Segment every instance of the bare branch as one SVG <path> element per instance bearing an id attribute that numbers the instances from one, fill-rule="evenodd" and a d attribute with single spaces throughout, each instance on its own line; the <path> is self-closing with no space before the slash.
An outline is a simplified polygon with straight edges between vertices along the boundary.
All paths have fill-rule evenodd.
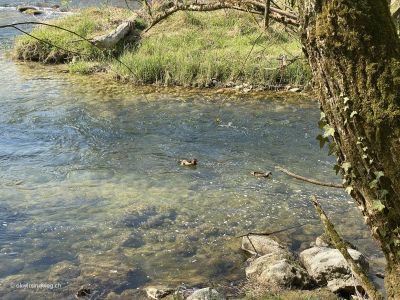
<path id="1" fill-rule="evenodd" d="M 336 188 L 344 188 L 344 186 L 342 185 L 331 183 L 327 183 L 318 181 L 314 179 L 307 178 L 299 175 L 297 175 L 281 167 L 277 166 L 274 168 L 292 177 L 312 184 L 329 187 Z"/>
<path id="2" fill-rule="evenodd" d="M 312 202 L 323 224 L 326 234 L 328 234 L 336 248 L 341 252 L 349 266 L 354 276 L 369 296 L 370 299 L 377 300 L 384 300 L 383 296 L 381 295 L 373 284 L 369 279 L 367 274 L 363 270 L 352 257 L 349 253 L 345 244 L 343 240 L 335 229 L 333 225 L 320 205 L 316 197 L 312 195 Z"/>
<path id="3" fill-rule="evenodd" d="M 151 24 L 144 31 L 144 33 L 148 31 L 157 24 L 171 15 L 179 11 L 194 11 L 203 12 L 214 11 L 224 9 L 230 9 L 248 12 L 250 12 L 253 14 L 263 15 L 265 10 L 265 4 L 260 3 L 256 1 L 250 0 L 235 2 L 236 1 L 228 2 L 220 2 L 203 4 L 191 3 L 189 4 L 179 3 L 170 8 L 166 9 L 155 16 Z M 276 8 L 270 7 L 270 18 L 278 22 L 283 23 L 287 25 L 292 25 L 297 27 L 299 23 L 297 16 L 292 14 Z"/>

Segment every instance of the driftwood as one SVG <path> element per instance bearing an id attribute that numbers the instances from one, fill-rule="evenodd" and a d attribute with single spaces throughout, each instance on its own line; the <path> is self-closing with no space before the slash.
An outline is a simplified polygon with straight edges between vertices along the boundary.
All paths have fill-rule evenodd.
<path id="1" fill-rule="evenodd" d="M 299 175 L 297 175 L 281 167 L 277 166 L 274 168 L 290 176 L 299 180 L 300 180 L 317 185 L 329 187 L 338 188 L 345 188 L 343 187 L 345 186 L 332 183 L 327 183 L 318 181 L 314 179 L 307 178 Z"/>
<path id="2" fill-rule="evenodd" d="M 133 17 L 129 20 L 121 24 L 114 30 L 104 35 L 99 36 L 94 38 L 91 40 L 94 45 L 99 48 L 104 49 L 113 49 L 120 41 L 124 39 L 130 34 L 133 32 L 135 25 L 134 27 L 136 17 L 135 13 Z"/>
<path id="3" fill-rule="evenodd" d="M 369 279 L 368 276 L 351 256 L 348 251 L 345 243 L 336 230 L 319 203 L 316 197 L 314 195 L 312 198 L 312 202 L 323 224 L 326 233 L 331 239 L 336 248 L 340 251 L 343 256 L 348 264 L 354 276 L 365 291 L 368 295 L 369 299 L 378 300 L 383 300 L 383 297 L 378 291 L 374 285 Z"/>

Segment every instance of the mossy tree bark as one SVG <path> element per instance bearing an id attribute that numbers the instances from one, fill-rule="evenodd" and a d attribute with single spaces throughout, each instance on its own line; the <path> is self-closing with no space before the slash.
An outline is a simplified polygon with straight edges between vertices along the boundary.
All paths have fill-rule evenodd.
<path id="1" fill-rule="evenodd" d="M 302 0 L 301 6 L 302 40 L 304 50 L 313 71 L 315 85 L 326 120 L 328 133 L 332 135 L 332 142 L 336 144 L 335 148 L 347 190 L 355 200 L 363 213 L 366 222 L 371 228 L 372 234 L 379 242 L 388 262 L 385 283 L 389 299 L 400 299 L 400 41 L 391 18 L 387 0 Z"/>

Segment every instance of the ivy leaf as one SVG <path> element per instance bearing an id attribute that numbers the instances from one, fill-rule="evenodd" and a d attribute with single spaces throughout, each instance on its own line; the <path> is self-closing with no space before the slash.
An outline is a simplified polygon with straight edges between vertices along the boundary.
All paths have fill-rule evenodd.
<path id="1" fill-rule="evenodd" d="M 372 190 L 372 188 L 377 188 L 378 186 L 378 180 L 374 179 L 376 180 L 372 180 L 369 184 L 369 186 Z"/>
<path id="2" fill-rule="evenodd" d="M 346 189 L 346 191 L 350 196 L 353 190 L 353 187 L 352 186 L 348 186 Z"/>
<path id="3" fill-rule="evenodd" d="M 380 171 L 376 171 L 378 172 L 374 172 L 375 176 L 376 176 L 376 180 L 378 180 L 382 177 L 384 176 L 384 172 Z"/>
<path id="4" fill-rule="evenodd" d="M 376 211 L 381 212 L 385 209 L 385 205 L 379 200 L 375 200 L 372 205 L 372 209 Z"/>
<path id="5" fill-rule="evenodd" d="M 340 166 L 337 164 L 335 164 L 333 168 L 335 171 L 337 176 L 337 174 L 338 174 L 340 170 Z"/>
<path id="6" fill-rule="evenodd" d="M 385 189 L 382 189 L 378 191 L 379 193 L 380 198 L 383 199 L 390 193 Z"/>
<path id="7" fill-rule="evenodd" d="M 344 169 L 345 173 L 348 173 L 349 169 L 350 171 L 351 165 L 349 162 L 346 162 L 342 164 L 342 168 Z"/>
<path id="8" fill-rule="evenodd" d="M 327 125 L 326 121 L 324 120 L 320 120 L 318 123 L 319 128 L 322 129 Z"/>
<path id="9" fill-rule="evenodd" d="M 331 136 L 333 137 L 335 133 L 335 129 L 329 125 L 328 124 L 323 127 L 324 132 L 323 137 L 327 137 Z"/>
<path id="10" fill-rule="evenodd" d="M 321 149 L 324 147 L 325 143 L 329 141 L 330 140 L 326 137 L 321 136 L 323 135 L 318 135 L 316 139 L 319 140 L 319 144 Z"/>
<path id="11" fill-rule="evenodd" d="M 350 118 L 352 118 L 359 113 L 356 112 L 358 111 L 354 111 L 350 114 Z"/>

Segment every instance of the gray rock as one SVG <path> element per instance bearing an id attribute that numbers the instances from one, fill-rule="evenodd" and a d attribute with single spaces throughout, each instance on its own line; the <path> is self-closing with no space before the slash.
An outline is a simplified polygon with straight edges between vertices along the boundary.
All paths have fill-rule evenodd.
<path id="1" fill-rule="evenodd" d="M 200 289 L 193 292 L 186 300 L 222 300 L 225 298 L 219 293 L 215 289 L 209 288 L 202 288 L 204 289 Z"/>
<path id="2" fill-rule="evenodd" d="M 312 285 L 312 279 L 306 271 L 288 250 L 277 253 L 271 253 L 260 257 L 250 262 L 250 264 L 246 269 L 246 275 L 249 281 L 254 282 L 258 285 L 270 290 L 293 289 L 301 289 L 306 288 Z"/>
<path id="3" fill-rule="evenodd" d="M 286 253 L 287 249 L 276 241 L 269 237 L 265 236 L 249 236 L 249 238 L 245 237 L 243 237 L 242 242 L 241 249 L 253 255 L 259 254 L 260 256 L 272 253 L 279 253 L 283 252 Z"/>
<path id="4" fill-rule="evenodd" d="M 161 299 L 173 293 L 174 291 L 174 289 L 166 287 L 160 286 L 150 286 L 146 288 L 145 289 L 148 297 L 154 299 Z"/>
<path id="5" fill-rule="evenodd" d="M 353 277 L 349 266 L 339 250 L 325 247 L 314 247 L 300 252 L 300 259 L 307 271 L 319 286 L 327 286 L 332 292 L 347 292 L 351 293 L 354 292 L 354 286 L 360 287 L 358 283 L 354 284 Z M 348 249 L 349 253 L 352 257 L 360 266 L 363 270 L 367 272 L 369 267 L 367 259 L 359 251 L 352 249 Z"/>

